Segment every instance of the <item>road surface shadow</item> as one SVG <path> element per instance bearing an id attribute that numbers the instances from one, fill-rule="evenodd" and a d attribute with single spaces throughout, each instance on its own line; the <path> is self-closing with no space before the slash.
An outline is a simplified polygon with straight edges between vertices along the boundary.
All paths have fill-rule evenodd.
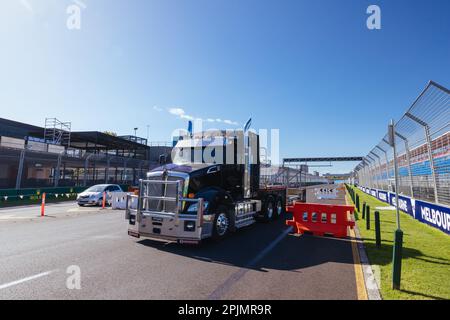
<path id="1" fill-rule="evenodd" d="M 217 263 L 262 271 L 266 269 L 287 270 L 291 271 L 332 262 L 346 264 L 353 264 L 353 259 L 350 239 L 340 239 L 325 237 L 303 236 L 288 234 L 262 258 L 261 253 L 273 243 L 287 228 L 285 224 L 285 218 L 279 220 L 269 223 L 258 223 L 237 232 L 218 242 L 207 240 L 198 246 L 189 246 L 146 239 L 138 241 L 137 243 L 173 254 L 211 263 Z M 254 261 L 257 256 L 261 258 Z"/>
<path id="2" fill-rule="evenodd" d="M 170 253 L 210 263 L 215 263 L 234 266 L 262 271 L 269 269 L 294 271 L 327 263 L 353 264 L 353 257 L 350 238 L 343 239 L 289 234 L 256 263 L 251 262 L 288 228 L 285 224 L 286 218 L 290 218 L 288 214 L 279 220 L 268 223 L 257 223 L 230 235 L 221 241 L 206 240 L 197 246 L 187 245 L 182 245 L 172 242 L 165 242 L 148 239 L 143 239 L 136 242 L 139 244 Z M 450 265 L 450 261 L 433 257 L 424 256 L 421 251 L 403 246 L 403 259 L 409 259 L 413 258 L 440 264 Z M 383 243 L 380 249 L 370 248 L 372 252 L 377 251 L 375 264 L 380 265 L 390 264 L 392 259 L 392 244 Z M 371 247 L 376 245 L 371 243 L 365 243 L 365 247 Z"/>
<path id="3" fill-rule="evenodd" d="M 413 291 L 401 289 L 400 291 L 406 293 L 413 295 L 417 295 L 428 299 L 441 300 L 447 300 L 446 298 L 432 295 L 421 293 Z"/>

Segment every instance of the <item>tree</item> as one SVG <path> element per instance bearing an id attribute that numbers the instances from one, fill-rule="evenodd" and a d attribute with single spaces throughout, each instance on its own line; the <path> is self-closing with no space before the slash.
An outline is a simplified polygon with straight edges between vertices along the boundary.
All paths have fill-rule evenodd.
<path id="1" fill-rule="evenodd" d="M 116 132 L 108 131 L 104 131 L 105 134 L 112 136 L 117 137 L 117 133 Z"/>

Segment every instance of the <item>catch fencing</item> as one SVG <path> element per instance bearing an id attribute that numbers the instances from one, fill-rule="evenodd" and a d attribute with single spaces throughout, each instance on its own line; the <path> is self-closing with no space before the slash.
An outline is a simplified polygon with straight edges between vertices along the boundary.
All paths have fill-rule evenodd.
<path id="1" fill-rule="evenodd" d="M 395 125 L 399 182 L 398 193 L 417 199 L 449 206 L 450 204 L 450 90 L 430 80 L 426 87 L 402 117 Z M 386 134 L 377 145 L 373 147 L 365 158 L 355 169 L 355 177 L 361 186 L 388 191 L 395 191 L 394 176 L 394 156 Z"/>

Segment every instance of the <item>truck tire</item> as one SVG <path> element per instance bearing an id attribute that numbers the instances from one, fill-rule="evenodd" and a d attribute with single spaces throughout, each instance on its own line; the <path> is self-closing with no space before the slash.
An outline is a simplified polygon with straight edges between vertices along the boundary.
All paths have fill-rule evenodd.
<path id="1" fill-rule="evenodd" d="M 274 200 L 272 196 L 269 196 L 264 203 L 262 213 L 263 211 L 263 220 L 264 222 L 268 222 L 274 219 L 275 209 L 275 204 Z"/>
<path id="2" fill-rule="evenodd" d="M 273 218 L 274 220 L 279 218 L 284 212 L 285 208 L 285 206 L 283 202 L 283 198 L 282 197 L 278 197 L 276 201 L 274 213 Z"/>
<path id="3" fill-rule="evenodd" d="M 230 230 L 230 219 L 227 208 L 226 206 L 219 206 L 216 211 L 213 227 L 213 233 L 212 238 L 217 241 L 222 239 L 226 237 L 226 236 Z"/>

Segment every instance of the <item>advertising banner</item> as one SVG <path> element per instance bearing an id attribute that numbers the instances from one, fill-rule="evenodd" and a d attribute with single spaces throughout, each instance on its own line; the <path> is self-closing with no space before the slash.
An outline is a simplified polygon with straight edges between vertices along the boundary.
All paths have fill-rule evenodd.
<path id="1" fill-rule="evenodd" d="M 414 217 L 414 213 L 411 199 L 407 197 L 401 196 L 399 196 L 399 209 L 404 212 Z M 390 193 L 390 204 L 395 207 L 396 205 L 396 198 L 394 193 Z"/>
<path id="2" fill-rule="evenodd" d="M 386 203 L 389 203 L 389 196 L 388 192 L 384 191 L 380 191 L 379 189 L 378 194 L 378 198 L 381 202 L 382 201 Z"/>
<path id="3" fill-rule="evenodd" d="M 370 189 L 370 195 L 371 195 L 376 198 L 378 198 L 377 191 L 376 189 Z"/>
<path id="4" fill-rule="evenodd" d="M 415 200 L 415 218 L 420 221 L 438 229 L 450 235 L 450 208 L 418 200 Z"/>

